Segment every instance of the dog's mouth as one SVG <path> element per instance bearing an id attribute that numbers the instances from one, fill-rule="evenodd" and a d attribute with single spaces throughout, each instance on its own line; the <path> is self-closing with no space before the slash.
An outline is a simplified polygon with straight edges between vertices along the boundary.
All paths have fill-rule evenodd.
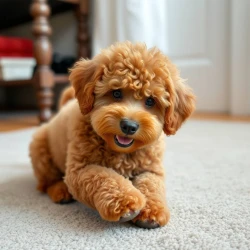
<path id="1" fill-rule="evenodd" d="M 115 134 L 114 140 L 117 146 L 118 145 L 120 147 L 126 148 L 132 145 L 134 141 L 135 140 L 127 137 L 116 135 Z"/>

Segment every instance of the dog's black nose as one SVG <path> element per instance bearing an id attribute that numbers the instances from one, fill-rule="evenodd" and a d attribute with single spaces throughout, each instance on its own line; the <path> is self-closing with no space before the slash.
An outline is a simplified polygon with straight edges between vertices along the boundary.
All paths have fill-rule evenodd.
<path id="1" fill-rule="evenodd" d="M 128 119 L 122 119 L 120 122 L 120 127 L 123 133 L 127 135 L 132 135 L 138 130 L 139 126 L 140 125 L 136 122 Z"/>

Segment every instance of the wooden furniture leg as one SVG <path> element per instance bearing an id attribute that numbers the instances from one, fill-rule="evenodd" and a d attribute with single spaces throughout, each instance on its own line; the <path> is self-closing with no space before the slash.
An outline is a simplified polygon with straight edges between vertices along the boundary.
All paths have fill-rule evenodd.
<path id="1" fill-rule="evenodd" d="M 75 15 L 77 20 L 78 26 L 77 36 L 78 46 L 78 58 L 90 58 L 91 56 L 91 50 L 90 45 L 91 41 L 89 29 L 90 0 L 79 0 L 79 4 L 76 5 L 75 10 Z"/>
<path id="2" fill-rule="evenodd" d="M 37 62 L 37 68 L 34 75 L 34 84 L 36 89 L 39 109 L 40 109 L 39 116 L 40 122 L 45 122 L 49 120 L 52 114 L 51 108 L 53 101 L 53 93 L 52 89 L 54 85 L 54 76 L 52 71 L 50 68 L 52 57 L 52 47 L 49 38 L 52 32 L 51 28 L 48 21 L 48 17 L 50 16 L 50 8 L 46 0 L 32 0 L 30 12 L 34 19 L 32 27 L 32 32 L 35 38 L 34 43 L 34 55 Z"/>

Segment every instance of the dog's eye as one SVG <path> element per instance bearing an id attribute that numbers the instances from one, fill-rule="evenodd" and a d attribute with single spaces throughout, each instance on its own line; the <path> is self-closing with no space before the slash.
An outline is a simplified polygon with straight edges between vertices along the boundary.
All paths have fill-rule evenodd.
<path id="1" fill-rule="evenodd" d="M 146 107 L 153 107 L 155 105 L 155 101 L 152 97 L 148 97 L 145 102 Z"/>
<path id="2" fill-rule="evenodd" d="M 112 93 L 114 98 L 118 100 L 121 100 L 123 96 L 122 95 L 122 91 L 119 89 L 115 90 L 114 89 Z"/>

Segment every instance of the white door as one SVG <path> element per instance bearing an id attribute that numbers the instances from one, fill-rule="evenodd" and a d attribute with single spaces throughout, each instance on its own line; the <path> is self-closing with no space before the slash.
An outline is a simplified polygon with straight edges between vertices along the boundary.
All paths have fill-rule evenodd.
<path id="1" fill-rule="evenodd" d="M 94 54 L 103 48 L 117 41 L 129 40 L 133 42 L 138 41 L 143 41 L 150 47 L 156 45 L 166 54 L 171 58 L 181 71 L 181 76 L 188 79 L 188 84 L 193 88 L 197 98 L 197 110 L 202 111 L 223 112 L 228 111 L 229 107 L 229 34 L 229 0 L 104 0 L 95 0 L 94 8 L 93 43 Z"/>
<path id="2" fill-rule="evenodd" d="M 197 110 L 202 111 L 223 112 L 228 111 L 229 101 L 229 81 L 228 77 L 229 61 L 229 5 L 230 1 L 226 0 L 168 0 L 167 11 L 167 36 L 169 40 L 168 45 L 168 53 L 170 57 L 180 69 L 182 78 L 188 78 L 188 84 L 193 88 L 197 98 Z"/>

